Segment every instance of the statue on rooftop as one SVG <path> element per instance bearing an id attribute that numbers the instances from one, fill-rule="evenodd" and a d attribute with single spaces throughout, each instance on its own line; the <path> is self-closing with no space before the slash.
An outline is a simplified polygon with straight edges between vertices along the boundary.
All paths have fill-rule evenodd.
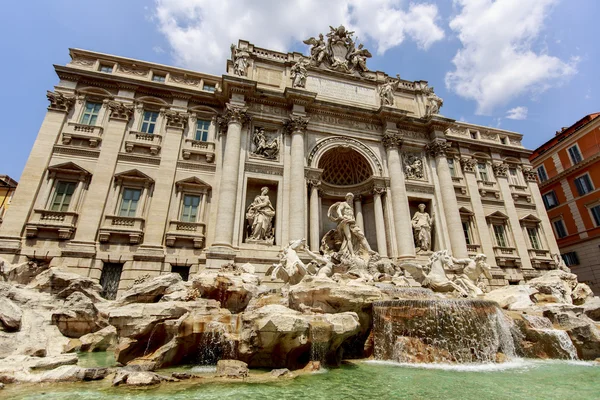
<path id="1" fill-rule="evenodd" d="M 231 46 L 233 66 L 234 66 L 234 74 L 240 76 L 247 76 L 247 72 L 249 53 L 245 49 L 241 49 L 233 44 Z"/>
<path id="2" fill-rule="evenodd" d="M 372 54 L 368 50 L 363 48 L 362 42 L 358 47 L 353 49 L 349 54 L 348 57 L 350 61 L 350 64 L 360 72 L 364 72 L 368 71 L 366 64 L 366 59 L 372 57 Z"/>
<path id="3" fill-rule="evenodd" d="M 394 92 L 398 87 L 400 83 L 400 76 L 396 75 L 397 79 L 396 80 L 388 78 L 387 82 L 383 84 L 378 87 L 378 92 L 380 97 L 381 105 L 394 106 Z"/>
<path id="4" fill-rule="evenodd" d="M 309 64 L 309 59 L 305 58 L 301 58 L 297 63 L 293 65 L 291 69 L 292 87 L 295 88 L 305 88 L 307 76 L 307 70 L 306 66 Z"/>
<path id="5" fill-rule="evenodd" d="M 327 55 L 327 46 L 324 40 L 323 34 L 319 34 L 319 39 L 312 37 L 302 42 L 306 44 L 312 46 L 310 51 L 311 55 L 311 59 L 314 65 L 319 66 Z"/>
<path id="6" fill-rule="evenodd" d="M 436 114 L 438 114 L 443 104 L 443 99 L 438 96 L 434 93 L 434 87 L 429 87 L 424 90 L 427 96 L 426 116 L 430 116 Z"/>

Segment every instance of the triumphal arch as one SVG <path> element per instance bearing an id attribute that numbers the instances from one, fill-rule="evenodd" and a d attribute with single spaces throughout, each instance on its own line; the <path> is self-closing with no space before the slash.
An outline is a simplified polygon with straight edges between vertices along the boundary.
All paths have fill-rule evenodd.
<path id="1" fill-rule="evenodd" d="M 306 251 L 297 252 L 302 259 L 321 254 L 347 232 L 382 260 L 426 260 L 433 251 L 447 249 L 454 257 L 463 258 L 484 254 L 492 268 L 491 287 L 522 282 L 555 265 L 552 256 L 558 251 L 521 135 L 517 133 L 455 121 L 442 113 L 443 102 L 426 80 L 411 81 L 369 69 L 370 52 L 343 25 L 306 39 L 307 53 L 271 51 L 242 40 L 232 47 L 224 75 L 218 76 L 78 49 L 70 49 L 71 61 L 65 66 L 54 66 L 60 82 L 47 94 L 50 104 L 11 207 L 0 228 L 0 255 L 14 262 L 32 260 L 60 266 L 98 279 L 109 293 L 127 287 L 138 277 L 176 271 L 185 276 L 206 268 L 221 268 L 224 264 L 251 265 L 255 273 L 261 275 L 281 258 L 281 249 L 304 239 Z"/>

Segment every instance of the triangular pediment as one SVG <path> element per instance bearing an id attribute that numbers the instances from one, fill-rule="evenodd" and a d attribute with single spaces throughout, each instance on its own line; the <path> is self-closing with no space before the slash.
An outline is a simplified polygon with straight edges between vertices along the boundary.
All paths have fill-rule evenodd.
<path id="1" fill-rule="evenodd" d="M 459 213 L 462 214 L 471 216 L 475 214 L 470 210 L 464 207 L 460 207 L 459 209 Z"/>
<path id="2" fill-rule="evenodd" d="M 72 162 L 64 163 L 48 167 L 48 170 L 54 172 L 60 172 L 65 173 L 78 174 L 91 175 L 91 173 L 85 169 L 76 164 Z"/>
<path id="3" fill-rule="evenodd" d="M 492 213 L 487 215 L 486 218 L 491 219 L 504 220 L 508 220 L 509 218 L 507 215 L 499 211 L 496 211 Z"/>
<path id="4" fill-rule="evenodd" d="M 542 221 L 538 217 L 532 214 L 529 214 L 521 218 L 520 219 L 521 222 L 526 222 L 539 223 Z"/>
<path id="5" fill-rule="evenodd" d="M 119 180 L 120 179 L 126 179 L 141 180 L 150 182 L 154 182 L 154 180 L 150 177 L 142 172 L 136 169 L 126 171 L 115 174 L 115 179 Z"/>
<path id="6" fill-rule="evenodd" d="M 200 187 L 211 188 L 211 186 L 194 175 L 193 177 L 187 178 L 176 182 L 177 187 L 178 186 L 193 186 Z"/>

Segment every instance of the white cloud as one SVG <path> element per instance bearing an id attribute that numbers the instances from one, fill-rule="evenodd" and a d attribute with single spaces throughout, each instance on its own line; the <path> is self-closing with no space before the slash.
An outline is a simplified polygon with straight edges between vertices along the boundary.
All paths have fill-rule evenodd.
<path id="1" fill-rule="evenodd" d="M 453 60 L 456 70 L 446 73 L 446 87 L 463 97 L 477 101 L 477 114 L 491 114 L 495 108 L 506 104 L 517 96 L 530 93 L 539 93 L 562 82 L 566 78 L 576 73 L 577 58 L 565 61 L 541 51 L 534 51 L 536 40 L 539 36 L 548 13 L 557 0 L 454 0 L 460 11 L 450 22 L 450 26 L 457 34 L 462 46 L 456 54 Z"/>
<path id="2" fill-rule="evenodd" d="M 157 0 L 154 18 L 171 47 L 175 62 L 186 67 L 214 73 L 224 72 L 225 61 L 230 55 L 229 45 L 240 39 L 249 40 L 257 46 L 282 51 L 289 51 L 293 43 L 328 32 L 328 26 L 343 24 L 348 28 L 355 31 L 360 41 L 368 39 L 377 46 L 371 52 L 381 54 L 387 50 L 402 43 L 407 37 L 415 41 L 420 48 L 426 49 L 444 37 L 444 31 L 439 27 L 437 5 L 408 3 L 407 0 L 258 0 Z"/>
<path id="3" fill-rule="evenodd" d="M 523 106 L 518 106 L 507 111 L 506 119 L 519 120 L 525 120 L 527 117 L 528 112 L 528 108 Z"/>

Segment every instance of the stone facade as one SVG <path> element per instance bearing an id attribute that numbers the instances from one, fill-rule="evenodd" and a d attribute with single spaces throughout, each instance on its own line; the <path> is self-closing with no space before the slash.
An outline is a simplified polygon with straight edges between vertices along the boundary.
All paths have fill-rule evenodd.
<path id="1" fill-rule="evenodd" d="M 569 127 L 562 128 L 555 136 L 532 153 L 530 160 L 539 177 L 539 185 L 550 220 L 553 226 L 557 242 L 565 262 L 578 276 L 580 281 L 589 285 L 595 293 L 600 293 L 600 188 L 600 146 L 598 145 L 600 125 L 600 113 L 594 113 L 584 117 Z"/>
<path id="2" fill-rule="evenodd" d="M 106 290 L 125 289 L 138 277 L 175 271 L 185 274 L 230 263 L 252 263 L 260 275 L 277 260 L 280 249 L 291 241 L 306 238 L 311 250 L 318 251 L 322 237 L 336 225 L 327 218 L 328 207 L 353 192 L 356 220 L 370 244 L 382 257 L 398 260 L 427 260 L 427 251 L 416 253 L 411 220 L 421 203 L 432 218 L 430 251 L 448 249 L 458 258 L 485 253 L 492 268 L 492 287 L 524 281 L 555 265 L 550 255 L 558 251 L 535 179 L 531 179 L 528 150 L 524 149 L 518 133 L 458 122 L 439 114 L 442 101 L 424 81 L 410 82 L 367 69 L 368 50 L 354 44 L 351 33 L 338 28 L 331 31 L 326 42 L 311 37 L 311 56 L 271 51 L 242 40 L 234 47 L 225 75 L 217 76 L 72 48 L 70 64 L 54 67 L 60 80 L 48 97 L 50 104 L 26 166 L 12 206 L 0 229 L 0 255 L 13 262 L 29 259 L 42 260 L 99 280 Z"/>

